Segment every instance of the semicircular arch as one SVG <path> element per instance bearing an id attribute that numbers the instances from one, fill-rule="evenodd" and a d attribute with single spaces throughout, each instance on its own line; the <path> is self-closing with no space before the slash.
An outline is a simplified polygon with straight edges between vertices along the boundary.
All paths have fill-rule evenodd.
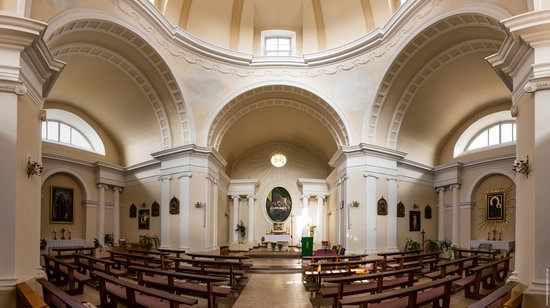
<path id="1" fill-rule="evenodd" d="M 495 175 L 502 175 L 508 178 L 516 185 L 516 178 L 514 174 L 510 171 L 497 169 L 491 169 L 485 171 L 476 177 L 472 183 L 468 188 L 466 198 L 467 198 L 466 202 L 472 202 L 472 196 L 475 190 L 483 180 L 490 176 Z"/>
<path id="2" fill-rule="evenodd" d="M 72 169 L 65 167 L 58 167 L 60 168 L 56 168 L 49 170 L 42 174 L 41 179 L 41 186 L 45 183 L 48 178 L 56 174 L 67 174 L 74 178 L 77 182 L 83 191 L 84 195 L 82 199 L 84 201 L 89 199 L 91 195 L 87 184 L 83 177 L 76 171 Z"/>

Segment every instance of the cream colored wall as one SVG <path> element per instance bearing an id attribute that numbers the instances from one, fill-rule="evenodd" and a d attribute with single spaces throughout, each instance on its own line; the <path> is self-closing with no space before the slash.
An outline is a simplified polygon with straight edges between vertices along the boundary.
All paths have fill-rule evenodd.
<path id="1" fill-rule="evenodd" d="M 337 1 L 323 0 L 321 2 L 322 7 L 326 38 L 326 45 L 327 49 L 338 47 L 361 37 L 366 34 L 366 28 L 361 3 L 357 0 L 341 0 Z"/>
<path id="2" fill-rule="evenodd" d="M 41 218 L 40 239 L 53 239 L 54 234 L 53 230 L 57 230 L 57 239 L 61 239 L 61 235 L 60 230 L 64 228 L 67 231 L 71 231 L 71 239 L 85 239 L 86 231 L 86 205 L 82 202 L 84 196 L 79 183 L 70 175 L 63 173 L 59 173 L 51 176 L 43 183 L 41 191 Z M 73 189 L 73 213 L 74 223 L 68 224 L 50 223 L 51 210 L 50 206 L 51 200 L 51 189 L 53 186 Z M 68 233 L 65 233 L 65 238 L 68 238 Z"/>
<path id="3" fill-rule="evenodd" d="M 230 218 L 229 214 L 230 212 L 229 205 L 231 201 L 227 196 L 226 191 L 220 188 L 218 194 L 218 246 L 225 245 L 230 243 Z"/>
<path id="4" fill-rule="evenodd" d="M 127 242 L 139 242 L 139 235 L 157 235 L 160 239 L 160 216 L 150 218 L 150 230 L 138 230 L 138 215 L 134 218 L 129 218 L 130 206 L 132 203 L 136 206 L 138 214 L 140 209 L 147 209 L 151 210 L 151 204 L 155 201 L 160 202 L 160 182 L 155 179 L 148 180 L 145 180 L 126 186 L 121 194 L 121 211 L 120 215 L 121 219 L 121 238 L 127 239 Z M 141 207 L 144 202 L 147 207 Z"/>
<path id="5" fill-rule="evenodd" d="M 505 176 L 501 175 L 490 175 L 481 181 L 475 190 L 474 190 L 472 198 L 473 204 L 471 212 L 471 240 L 486 240 L 488 233 L 493 230 L 487 229 L 480 229 L 480 224 L 483 220 L 482 214 L 482 210 L 486 205 L 486 193 L 501 188 L 512 187 L 510 193 L 512 197 L 511 198 L 509 210 L 511 222 L 501 228 L 496 228 L 497 232 L 502 232 L 502 240 L 515 241 L 515 227 L 516 207 L 515 196 L 516 194 L 515 185 L 512 180 Z"/>
<path id="6" fill-rule="evenodd" d="M 230 36 L 229 26 L 231 23 L 231 17 L 233 1 L 203 0 L 198 1 L 193 1 L 190 12 L 187 26 L 187 30 L 196 36 L 207 42 L 220 47 L 229 48 Z"/>

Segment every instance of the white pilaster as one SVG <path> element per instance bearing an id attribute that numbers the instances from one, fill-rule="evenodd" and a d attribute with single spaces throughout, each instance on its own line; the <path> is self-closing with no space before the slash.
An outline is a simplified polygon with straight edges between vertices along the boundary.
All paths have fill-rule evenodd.
<path id="1" fill-rule="evenodd" d="M 120 192 L 124 189 L 121 187 L 114 186 L 116 187 L 113 187 L 114 194 L 113 213 L 113 226 L 114 244 L 118 244 L 118 242 L 120 238 Z"/>
<path id="2" fill-rule="evenodd" d="M 211 198 L 212 190 L 212 179 L 209 175 L 206 178 L 206 186 L 205 205 L 203 209 L 204 211 L 204 223 L 203 225 L 205 229 L 205 233 L 204 248 L 211 249 L 212 237 L 211 231 L 212 229 L 212 218 L 211 220 L 212 208 Z"/>
<path id="3" fill-rule="evenodd" d="M 438 194 L 438 241 L 444 241 L 445 239 L 445 213 L 444 196 L 445 188 L 443 187 L 439 187 L 435 190 Z"/>
<path id="4" fill-rule="evenodd" d="M 97 219 L 97 230 L 96 234 L 97 238 L 102 245 L 104 244 L 105 224 L 105 191 L 108 187 L 109 186 L 103 184 L 99 184 L 98 187 L 98 196 Z"/>
<path id="5" fill-rule="evenodd" d="M 459 194 L 459 186 L 460 185 L 456 184 L 455 185 L 451 185 L 450 187 L 452 191 L 452 244 L 455 245 L 460 245 L 460 228 L 459 224 L 460 220 L 459 197 L 458 192 Z"/>
<path id="6" fill-rule="evenodd" d="M 189 198 L 190 190 L 190 179 L 192 176 L 192 174 L 188 172 L 182 174 L 178 176 L 180 186 L 179 193 L 180 208 L 179 241 L 179 248 L 182 249 L 189 250 L 189 222 L 190 196 Z"/>
<path id="7" fill-rule="evenodd" d="M 250 244 L 254 244 L 254 234 L 255 230 L 254 226 L 255 222 L 254 219 L 255 211 L 254 206 L 255 200 L 253 195 L 249 195 L 247 196 L 248 202 L 248 243 Z"/>
<path id="8" fill-rule="evenodd" d="M 337 186 L 336 192 L 337 196 L 336 201 L 337 199 L 336 209 L 337 213 L 336 222 L 336 239 L 338 243 L 342 243 L 341 236 L 342 238 L 341 231 L 341 220 L 342 210 L 340 209 L 342 200 L 341 185 L 342 184 L 341 180 L 337 180 L 336 184 Z"/>
<path id="9" fill-rule="evenodd" d="M 398 179 L 395 177 L 388 177 L 388 204 L 387 227 L 387 251 L 398 251 L 397 244 L 397 201 Z"/>
<path id="10" fill-rule="evenodd" d="M 232 211 L 232 225 L 230 225 L 230 234 L 232 234 L 232 243 L 239 243 L 239 235 L 238 231 L 236 231 L 237 226 L 239 223 L 240 212 L 239 207 L 239 198 L 241 198 L 237 195 L 232 195 L 234 196 L 231 196 L 233 202 Z"/>
<path id="11" fill-rule="evenodd" d="M 325 237 L 324 232 L 324 213 L 323 206 L 324 202 L 323 201 L 325 197 L 324 195 L 319 195 L 316 197 L 317 201 L 317 231 L 315 235 L 315 242 L 319 244 L 323 241 Z"/>
<path id="12" fill-rule="evenodd" d="M 161 194 L 160 198 L 161 204 L 160 203 L 161 233 L 161 248 L 170 248 L 170 224 L 169 209 L 170 187 L 170 182 L 172 178 L 171 176 L 160 176 L 159 180 L 161 184 Z"/>
<path id="13" fill-rule="evenodd" d="M 219 219 L 218 214 L 219 210 L 218 197 L 219 188 L 218 185 L 218 180 L 214 178 L 213 185 L 213 215 L 212 242 L 212 246 L 214 249 L 218 248 L 218 229 Z"/>
<path id="14" fill-rule="evenodd" d="M 310 217 L 309 216 L 309 195 L 302 195 L 302 226 L 299 227 L 302 229 L 309 224 Z M 302 230 L 299 231 L 302 232 Z"/>
<path id="15" fill-rule="evenodd" d="M 374 175 L 370 174 L 364 175 L 366 181 L 366 202 L 365 211 L 366 233 L 366 253 L 373 253 L 377 252 L 377 219 L 377 205 L 376 194 L 377 188 L 376 186 L 378 177 Z"/>

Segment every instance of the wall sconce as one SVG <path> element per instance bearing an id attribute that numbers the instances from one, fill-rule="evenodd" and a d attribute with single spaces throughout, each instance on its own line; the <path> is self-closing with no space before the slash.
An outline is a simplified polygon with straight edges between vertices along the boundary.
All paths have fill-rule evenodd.
<path id="1" fill-rule="evenodd" d="M 205 207 L 205 202 L 196 202 L 194 205 L 197 209 Z"/>
<path id="2" fill-rule="evenodd" d="M 29 179 L 31 175 L 34 175 L 41 176 L 43 171 L 43 166 L 39 162 L 35 162 L 37 161 L 31 163 L 30 158 L 29 156 L 28 160 L 27 169 L 27 174 Z"/>
<path id="3" fill-rule="evenodd" d="M 360 203 L 357 201 L 352 201 L 350 204 L 351 207 L 359 207 Z"/>
<path id="4" fill-rule="evenodd" d="M 513 166 L 513 170 L 516 175 L 518 174 L 522 174 L 528 177 L 529 169 L 529 159 L 527 155 L 526 159 L 515 160 Z"/>

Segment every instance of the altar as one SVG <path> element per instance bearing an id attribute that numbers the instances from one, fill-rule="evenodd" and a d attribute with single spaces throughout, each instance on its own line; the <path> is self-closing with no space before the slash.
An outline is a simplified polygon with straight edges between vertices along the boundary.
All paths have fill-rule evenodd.
<path id="1" fill-rule="evenodd" d="M 85 243 L 85 239 L 63 239 L 61 240 L 47 240 L 46 243 L 47 243 L 46 248 L 46 252 L 49 253 L 51 248 L 56 248 L 77 247 L 84 247 Z"/>
<path id="2" fill-rule="evenodd" d="M 508 251 L 514 251 L 515 247 L 515 241 L 501 241 L 481 240 L 471 240 L 470 243 L 470 248 L 473 249 L 477 249 L 480 244 L 491 244 L 491 249 L 505 250 Z"/>
<path id="3" fill-rule="evenodd" d="M 265 242 L 291 242 L 292 238 L 291 239 L 291 235 L 287 234 L 267 234 L 264 236 Z"/>

